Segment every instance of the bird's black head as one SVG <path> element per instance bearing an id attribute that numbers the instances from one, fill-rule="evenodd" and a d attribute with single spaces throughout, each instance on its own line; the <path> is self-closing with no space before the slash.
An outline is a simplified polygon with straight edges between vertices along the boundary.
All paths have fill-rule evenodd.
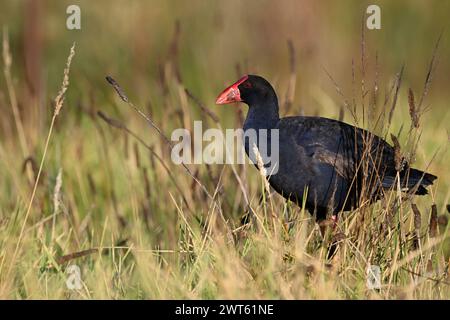
<path id="1" fill-rule="evenodd" d="M 216 100 L 216 104 L 226 104 L 234 102 L 243 102 L 251 106 L 257 104 L 264 104 L 268 102 L 275 102 L 277 105 L 277 99 L 275 91 L 269 82 L 260 76 L 254 75 L 246 75 L 227 88 L 220 94 Z"/>

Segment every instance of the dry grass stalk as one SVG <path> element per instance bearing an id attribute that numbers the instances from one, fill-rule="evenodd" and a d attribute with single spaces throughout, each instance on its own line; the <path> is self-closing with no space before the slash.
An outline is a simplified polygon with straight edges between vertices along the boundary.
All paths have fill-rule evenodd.
<path id="1" fill-rule="evenodd" d="M 56 216 L 59 212 L 61 198 L 62 178 L 62 169 L 60 168 L 57 175 L 54 189 L 53 198 L 53 205 L 54 209 L 53 210 L 52 229 L 52 233 L 51 238 L 53 242 L 53 240 L 55 235 L 56 221 Z"/>
<path id="2" fill-rule="evenodd" d="M 338 119 L 340 121 L 344 121 L 345 113 L 345 111 L 343 107 L 341 106 L 340 105 Z"/>
<path id="3" fill-rule="evenodd" d="M 361 58 L 360 56 L 361 62 L 361 100 L 362 116 L 363 126 L 365 123 L 366 114 L 365 109 L 366 84 L 365 86 L 366 76 L 366 52 L 365 31 L 365 19 L 366 19 L 364 14 L 362 15 L 361 24 L 361 38 L 360 42 L 361 48 Z"/>
<path id="4" fill-rule="evenodd" d="M 195 102 L 198 107 L 210 117 L 215 122 L 219 129 L 222 134 L 222 138 L 224 138 L 223 133 L 223 129 L 219 121 L 219 119 L 217 115 L 212 111 L 207 108 L 202 102 L 191 93 L 187 90 L 187 95 Z M 233 163 L 231 161 L 230 164 L 233 173 L 240 187 L 245 201 L 247 206 L 248 206 L 249 210 L 253 211 L 253 210 L 250 206 L 250 202 L 246 189 L 245 185 L 241 178 L 237 172 L 235 167 Z M 225 142 L 226 153 L 227 155 L 229 154 L 227 145 Z"/>
<path id="5" fill-rule="evenodd" d="M 416 204 L 415 203 L 411 203 L 411 207 L 413 211 L 414 217 L 414 226 L 415 230 L 420 230 L 421 226 L 421 214 Z"/>
<path id="6" fill-rule="evenodd" d="M 378 56 L 378 52 L 376 52 L 375 57 L 375 71 L 373 87 L 372 94 L 372 105 L 370 109 L 368 110 L 370 111 L 369 118 L 371 121 L 374 120 L 376 108 L 378 100 L 379 84 L 378 86 L 379 78 L 379 67 Z M 379 117 L 374 125 L 373 123 L 373 129 L 376 129 L 378 123 Z"/>
<path id="7" fill-rule="evenodd" d="M 135 159 L 135 163 L 137 168 L 141 168 L 141 163 L 140 158 L 139 147 L 137 143 L 134 143 L 133 146 L 134 153 Z"/>
<path id="8" fill-rule="evenodd" d="M 256 157 L 257 162 L 257 166 L 259 170 L 260 175 L 264 183 L 264 186 L 266 191 L 270 196 L 270 187 L 266 177 L 267 177 L 267 171 L 265 167 L 264 168 L 264 163 L 260 153 L 255 143 L 253 146 L 253 151 Z"/>
<path id="9" fill-rule="evenodd" d="M 73 58 L 75 54 L 75 44 L 73 44 L 70 50 L 70 53 L 67 60 L 66 67 L 64 70 L 64 74 L 62 86 L 55 99 L 55 107 L 54 116 L 58 115 L 63 105 L 64 100 L 66 91 L 67 91 L 69 84 L 69 75 L 71 63 Z"/>
<path id="10" fill-rule="evenodd" d="M 151 196 L 151 191 L 150 182 L 148 176 L 148 171 L 146 167 L 143 167 L 142 170 L 143 178 L 144 176 L 145 194 L 148 201 L 149 201 Z"/>
<path id="11" fill-rule="evenodd" d="M 323 69 L 324 71 L 327 75 L 330 80 L 333 84 L 335 88 L 335 90 L 343 100 L 344 106 L 349 111 L 353 118 L 353 122 L 354 120 L 357 125 L 358 123 L 358 118 L 355 109 L 351 108 L 351 106 L 344 94 L 341 88 L 335 80 L 328 71 L 324 68 Z"/>
<path id="12" fill-rule="evenodd" d="M 57 258 L 56 260 L 57 264 L 61 265 L 70 261 L 74 259 L 86 256 L 99 251 L 97 248 L 92 248 L 94 249 L 89 249 L 73 253 L 62 256 Z"/>
<path id="13" fill-rule="evenodd" d="M 181 32 L 181 25 L 179 20 L 176 20 L 175 23 L 173 38 L 172 38 L 168 53 L 168 55 L 170 59 L 174 59 L 178 56 L 179 48 L 179 43 Z"/>
<path id="14" fill-rule="evenodd" d="M 97 113 L 99 117 L 109 125 L 118 129 L 121 129 L 134 138 L 140 143 L 148 150 L 149 150 L 152 156 L 158 160 L 165 170 L 179 193 L 182 197 L 183 201 L 188 209 L 188 210 L 192 211 L 186 198 L 181 188 L 178 184 L 176 180 L 171 171 L 162 158 L 140 137 L 121 122 L 115 119 L 109 117 L 104 113 L 102 111 L 98 111 Z M 199 180 L 196 177 L 195 180 Z"/>
<path id="15" fill-rule="evenodd" d="M 423 102 L 428 93 L 431 83 L 432 78 L 432 74 L 434 70 L 436 62 L 436 56 L 443 33 L 442 31 L 439 36 L 435 46 L 433 50 L 432 56 L 428 69 L 426 79 L 425 79 L 423 91 L 417 107 L 418 111 L 418 112 L 422 112 L 422 110 Z"/>
<path id="16" fill-rule="evenodd" d="M 411 207 L 413 211 L 414 217 L 414 226 L 415 232 L 413 238 L 413 247 L 416 249 L 421 247 L 420 242 L 420 238 L 421 218 L 421 214 L 416 204 L 415 203 L 411 203 Z"/>
<path id="17" fill-rule="evenodd" d="M 106 80 L 107 80 L 109 84 L 113 85 L 112 86 L 115 90 L 119 96 L 124 102 L 129 103 L 129 100 L 127 96 L 123 90 L 119 85 L 112 77 L 108 76 L 107 75 Z"/>
<path id="18" fill-rule="evenodd" d="M 2 44 L 3 50 L 3 54 L 4 72 L 5 80 L 8 92 L 11 106 L 13 112 L 14 120 L 18 134 L 19 141 L 22 151 L 24 158 L 29 154 L 28 146 L 26 141 L 26 137 L 18 105 L 16 94 L 14 89 L 13 82 L 11 74 L 12 56 L 10 51 L 9 42 L 8 32 L 5 27 L 3 30 L 3 40 Z"/>
<path id="19" fill-rule="evenodd" d="M 402 78 L 404 69 L 404 65 L 403 64 L 399 73 L 397 73 L 394 87 L 395 89 L 393 98 L 391 106 L 388 117 L 387 133 L 389 131 L 392 121 L 393 116 L 397 102 L 398 98 L 399 91 L 401 86 Z"/>
<path id="20" fill-rule="evenodd" d="M 34 184 L 34 183 L 36 180 L 37 175 L 38 171 L 38 166 L 36 161 L 34 157 L 30 156 L 23 161 L 22 168 L 22 173 L 24 173 L 28 171 L 26 170 L 30 170 L 32 175 L 32 179 L 28 180 L 30 181 Z"/>
<path id="21" fill-rule="evenodd" d="M 87 174 L 87 178 L 90 192 L 95 196 L 97 194 L 97 190 L 96 185 L 91 173 L 89 171 Z"/>
<path id="22" fill-rule="evenodd" d="M 123 148 L 124 154 L 124 156 L 128 161 L 129 157 L 129 138 L 127 134 L 125 134 L 124 136 L 123 134 L 124 144 Z"/>
<path id="23" fill-rule="evenodd" d="M 437 208 L 436 204 L 433 204 L 431 208 L 430 220 L 429 227 L 429 233 L 430 237 L 436 237 L 437 235 Z"/>
<path id="24" fill-rule="evenodd" d="M 151 118 L 146 115 L 136 106 L 130 101 L 124 91 L 116 81 L 112 77 L 108 76 L 106 78 L 107 82 L 111 84 L 121 99 L 125 102 L 137 112 L 141 117 L 145 119 L 147 123 L 151 125 L 158 133 L 164 142 L 168 145 L 171 150 L 173 149 L 173 145 L 171 141 L 167 138 L 159 127 L 155 124 Z M 195 177 L 195 176 L 187 166 L 186 164 L 182 163 L 181 164 L 189 176 L 200 186 L 203 191 L 212 201 L 216 202 L 214 198 L 208 191 L 202 182 Z M 218 209 L 220 210 L 220 206 L 216 204 Z"/>
<path id="25" fill-rule="evenodd" d="M 401 171 L 403 166 L 403 158 L 402 156 L 400 144 L 396 136 L 392 134 L 391 133 L 391 138 L 394 144 L 395 166 L 396 171 Z"/>
<path id="26" fill-rule="evenodd" d="M 297 74 L 296 69 L 296 53 L 294 45 L 292 41 L 293 40 L 288 40 L 289 62 L 290 60 L 290 73 L 288 86 L 286 94 L 285 105 L 285 112 L 288 114 L 292 106 L 294 100 Z"/>
<path id="27" fill-rule="evenodd" d="M 201 110 L 203 112 L 207 115 L 212 119 L 214 123 L 218 124 L 219 122 L 219 117 L 211 110 L 207 107 L 195 96 L 187 89 L 185 89 L 185 92 L 188 97 L 192 99 L 195 103 Z"/>
<path id="28" fill-rule="evenodd" d="M 408 96 L 409 112 L 411 117 L 412 123 L 412 124 L 415 128 L 419 128 L 419 116 L 417 108 L 415 104 L 415 101 L 413 92 L 411 88 L 409 88 L 408 92 Z"/>
<path id="29" fill-rule="evenodd" d="M 30 199 L 27 208 L 24 219 L 22 223 L 21 229 L 9 267 L 6 273 L 6 278 L 8 278 L 10 273 L 13 268 L 16 261 L 17 255 L 21 246 L 24 233 L 28 219 L 29 218 L 39 182 L 43 168 L 51 137 L 55 123 L 57 117 L 63 105 L 65 92 L 66 92 L 69 84 L 69 74 L 71 62 L 73 57 L 75 53 L 75 42 L 71 47 L 64 72 L 64 76 L 62 85 L 60 90 L 55 100 L 56 104 L 48 133 L 45 144 L 44 149 L 36 179 Z"/>
<path id="30" fill-rule="evenodd" d="M 450 282 L 444 280 L 440 278 L 439 279 L 433 278 L 425 274 L 425 275 L 415 272 L 406 268 L 402 267 L 401 269 L 402 269 L 415 276 L 428 280 L 435 282 L 435 284 L 441 284 L 450 285 Z"/>
<path id="31" fill-rule="evenodd" d="M 183 83 L 182 82 L 181 74 L 178 62 L 179 50 L 179 46 L 181 31 L 181 25 L 179 20 L 176 20 L 175 23 L 174 32 L 169 49 L 168 54 L 168 62 L 171 62 L 171 64 L 173 68 L 173 72 L 178 83 L 179 84 Z"/>
<path id="32" fill-rule="evenodd" d="M 57 175 L 54 189 L 53 198 L 54 211 L 56 214 L 59 210 L 61 193 L 62 181 L 62 172 L 61 168 L 60 168 Z"/>

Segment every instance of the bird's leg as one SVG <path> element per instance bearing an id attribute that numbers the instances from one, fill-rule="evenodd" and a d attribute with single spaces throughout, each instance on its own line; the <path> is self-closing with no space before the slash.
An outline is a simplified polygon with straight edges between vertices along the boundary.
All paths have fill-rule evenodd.
<path id="1" fill-rule="evenodd" d="M 337 235 L 336 231 L 338 220 L 338 216 L 337 214 L 333 214 L 331 217 L 332 223 L 332 233 L 333 235 L 331 240 L 331 244 L 329 245 L 327 257 L 328 259 L 332 259 L 337 249 L 339 239 Z"/>
<path id="2" fill-rule="evenodd" d="M 331 217 L 331 219 L 319 219 L 317 222 L 319 226 L 320 232 L 323 238 L 325 238 L 326 232 L 328 226 L 331 226 L 331 230 L 333 234 L 335 230 L 336 230 L 338 221 L 338 216 L 337 214 L 333 214 Z"/>
<path id="3" fill-rule="evenodd" d="M 332 229 L 334 232 L 337 227 L 338 220 L 338 216 L 337 214 L 333 214 L 331 217 L 332 222 L 333 222 Z"/>
<path id="4" fill-rule="evenodd" d="M 318 220 L 317 222 L 319 225 L 320 232 L 324 240 L 325 241 L 326 241 L 327 229 L 327 227 L 331 227 L 331 241 L 328 246 L 328 251 L 327 258 L 330 259 L 333 257 L 336 252 L 338 244 L 337 243 L 337 239 L 335 239 L 335 235 L 338 222 L 338 216 L 337 214 L 333 214 L 330 219 L 323 218 Z"/>
<path id="5" fill-rule="evenodd" d="M 328 224 L 326 219 L 321 220 L 317 221 L 317 222 L 319 226 L 320 233 L 322 237 L 323 238 L 325 239 L 326 232 L 327 226 Z"/>

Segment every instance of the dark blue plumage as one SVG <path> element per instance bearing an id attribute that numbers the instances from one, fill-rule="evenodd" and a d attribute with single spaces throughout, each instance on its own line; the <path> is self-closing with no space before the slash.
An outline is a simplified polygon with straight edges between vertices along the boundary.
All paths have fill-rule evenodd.
<path id="1" fill-rule="evenodd" d="M 259 76 L 249 75 L 242 78 L 236 83 L 225 90 L 218 98 L 217 103 L 241 101 L 249 105 L 249 110 L 244 125 L 244 132 L 253 129 L 279 129 L 279 165 L 278 172 L 268 177 L 270 184 L 279 194 L 301 205 L 307 187 L 306 207 L 309 211 L 316 214 L 317 219 L 323 219 L 328 212 L 336 214 L 340 211 L 347 211 L 357 206 L 362 197 L 372 202 L 382 197 L 383 190 L 390 189 L 396 182 L 397 169 L 394 148 L 381 138 L 367 131 L 336 120 L 319 117 L 291 117 L 279 118 L 277 95 L 269 82 Z M 412 191 L 420 195 L 427 193 L 426 187 L 432 184 L 436 176 L 411 168 L 405 163 L 399 168 L 400 184 L 403 191 Z M 252 152 L 249 145 L 245 142 L 245 148 L 248 155 Z"/>

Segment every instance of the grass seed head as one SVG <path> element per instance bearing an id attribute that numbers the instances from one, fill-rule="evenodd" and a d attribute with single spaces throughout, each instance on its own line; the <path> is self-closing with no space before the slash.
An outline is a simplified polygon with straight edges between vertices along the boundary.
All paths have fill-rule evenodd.
<path id="1" fill-rule="evenodd" d="M 67 59 L 66 66 L 64 70 L 64 75 L 62 84 L 61 88 L 56 97 L 54 101 L 55 101 L 55 112 L 54 110 L 55 115 L 58 115 L 63 105 L 65 97 L 65 93 L 67 90 L 69 83 L 69 75 L 71 63 L 73 58 L 75 54 L 75 43 L 73 43 L 72 47 L 71 47 L 69 55 Z"/>
<path id="2" fill-rule="evenodd" d="M 417 107 L 416 108 L 414 96 L 413 92 L 411 88 L 409 88 L 408 93 L 408 97 L 409 111 L 412 123 L 415 128 L 419 128 L 419 118 L 420 118 Z"/>
<path id="3" fill-rule="evenodd" d="M 435 237 L 437 234 L 437 208 L 436 204 L 433 204 L 431 208 L 430 222 L 429 229 L 429 233 L 430 237 Z"/>

